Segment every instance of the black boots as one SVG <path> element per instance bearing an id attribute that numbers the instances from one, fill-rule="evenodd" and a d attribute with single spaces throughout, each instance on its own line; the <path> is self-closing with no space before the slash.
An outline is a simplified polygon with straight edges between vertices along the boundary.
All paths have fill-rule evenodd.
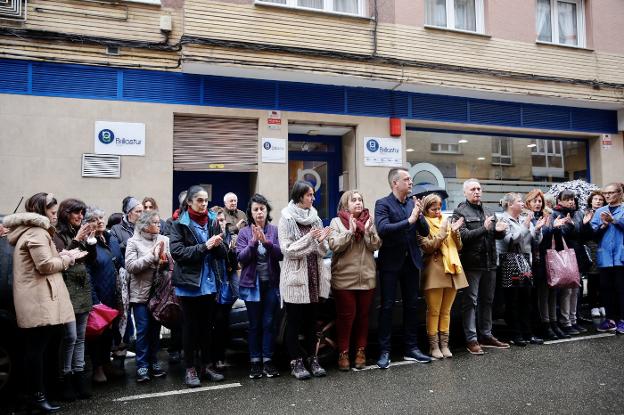
<path id="1" fill-rule="evenodd" d="M 30 405 L 31 409 L 40 411 L 44 413 L 53 413 L 58 411 L 61 409 L 60 406 L 49 403 L 44 393 L 42 392 L 37 392 L 32 395 Z"/>
<path id="2" fill-rule="evenodd" d="M 73 373 L 74 389 L 76 393 L 77 398 L 82 399 L 87 399 L 91 397 L 90 379 L 84 371 L 82 371 Z"/>
<path id="3" fill-rule="evenodd" d="M 73 378 L 74 376 L 71 372 L 63 375 L 61 383 L 62 387 L 61 394 L 61 400 L 66 402 L 70 402 L 75 401 L 77 397 L 75 391 Z"/>

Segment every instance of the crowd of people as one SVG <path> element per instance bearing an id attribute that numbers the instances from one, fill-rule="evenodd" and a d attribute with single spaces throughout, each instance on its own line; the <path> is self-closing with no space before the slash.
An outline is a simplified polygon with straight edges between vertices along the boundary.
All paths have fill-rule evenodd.
<path id="1" fill-rule="evenodd" d="M 184 384 L 197 388 L 202 380 L 223 381 L 230 310 L 236 299 L 244 300 L 248 316 L 249 378 L 280 376 L 274 357 L 278 311 L 283 307 L 286 318 L 285 344 L 292 374 L 297 380 L 327 375 L 318 358 L 317 321 L 320 304 L 332 294 L 336 308 L 336 328 L 339 371 L 366 367 L 369 316 L 376 289 L 380 292 L 378 339 L 380 352 L 376 364 L 383 369 L 390 367 L 393 310 L 399 285 L 403 307 L 403 359 L 424 363 L 453 356 L 449 347 L 451 311 L 458 290 L 462 290 L 460 309 L 465 343 L 469 354 L 484 355 L 483 348 L 510 348 L 510 344 L 497 339 L 492 332 L 492 312 L 497 285 L 502 286 L 510 343 L 520 347 L 568 337 L 588 331 L 581 323 L 578 287 L 552 287 L 548 278 L 547 250 L 573 248 L 580 274 L 587 276 L 592 317 L 604 317 L 597 330 L 624 333 L 624 213 L 622 184 L 612 183 L 590 194 L 585 209 L 573 190 L 563 190 L 552 202 L 537 188 L 524 196 L 508 192 L 500 202 L 504 213 L 497 215 L 482 203 L 482 187 L 477 179 L 468 179 L 462 187 L 466 198 L 449 217 L 442 214 L 443 199 L 435 192 L 420 199 L 412 196 L 412 178 L 405 168 L 391 168 L 387 178 L 392 193 L 376 201 L 373 213 L 365 206 L 362 192 L 354 189 L 341 194 L 337 217 L 326 227 L 314 207 L 315 193 L 312 184 L 299 180 L 292 186 L 289 204 L 282 209 L 278 226 L 272 225 L 272 205 L 262 194 L 251 196 L 246 211 L 239 210 L 235 193 L 225 194 L 223 206 L 209 207 L 208 193 L 200 186 L 193 186 L 179 196 L 180 207 L 165 221 L 154 198 L 124 198 L 121 213 L 110 215 L 75 198 L 58 202 L 52 193 L 36 193 L 25 202 L 25 212 L 5 216 L 0 232 L 14 247 L 13 290 L 17 322 L 23 338 L 25 385 L 33 406 L 46 412 L 56 412 L 60 407 L 47 401 L 44 358 L 50 349 L 59 351 L 63 400 L 90 398 L 90 381 L 102 383 L 125 374 L 124 363 L 131 337 L 135 337 L 136 382 L 145 382 L 168 375 L 159 359 L 161 324 L 149 307 L 157 280 L 169 277 L 181 312 L 181 322 L 170 330 L 169 363 L 185 364 Z M 100 303 L 120 312 L 107 330 L 92 338 L 85 337 L 90 312 Z M 418 348 L 418 293 L 424 295 L 429 349 L 425 353 Z M 93 368 L 90 378 L 85 369 L 85 351 L 89 351 Z M 323 259 L 331 252 L 331 267 Z M 539 316 L 539 324 L 534 324 L 532 314 Z"/>

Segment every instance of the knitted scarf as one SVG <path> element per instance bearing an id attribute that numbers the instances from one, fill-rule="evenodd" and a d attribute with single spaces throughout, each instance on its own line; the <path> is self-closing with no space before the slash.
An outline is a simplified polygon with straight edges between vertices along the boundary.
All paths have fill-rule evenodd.
<path id="1" fill-rule="evenodd" d="M 315 208 L 305 209 L 299 207 L 292 201 L 290 201 L 284 211 L 291 216 L 292 220 L 288 220 L 287 223 L 289 234 L 294 235 L 296 240 L 302 237 L 301 233 L 297 224 L 308 226 L 318 224 L 322 229 L 322 223 Z"/>
<path id="2" fill-rule="evenodd" d="M 190 207 L 189 206 L 188 211 L 191 220 L 201 226 L 205 226 L 207 224 L 208 220 L 208 212 L 200 213 L 195 211 Z"/>
<path id="3" fill-rule="evenodd" d="M 356 227 L 354 235 L 357 242 L 364 236 L 365 230 L 365 225 L 370 217 L 369 210 L 367 209 L 363 209 L 359 216 L 356 218 Z M 342 210 L 339 212 L 339 216 L 343 225 L 348 229 L 351 227 L 349 221 L 352 215 L 346 210 Z"/>
<path id="4" fill-rule="evenodd" d="M 445 273 L 455 275 L 462 272 L 462 267 L 456 244 L 452 237 L 452 232 L 447 232 L 447 235 L 440 247 L 440 249 L 445 270 Z M 442 218 L 438 217 L 433 218 L 425 215 L 425 219 L 428 223 L 431 235 L 435 236 L 440 233 L 441 229 Z"/>

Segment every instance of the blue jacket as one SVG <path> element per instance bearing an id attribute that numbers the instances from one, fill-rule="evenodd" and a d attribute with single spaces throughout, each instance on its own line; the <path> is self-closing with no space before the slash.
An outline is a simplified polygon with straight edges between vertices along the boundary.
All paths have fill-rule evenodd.
<path id="1" fill-rule="evenodd" d="M 602 223 L 600 216 L 602 212 L 609 212 L 609 206 L 604 206 L 596 210 L 591 222 L 592 227 L 598 239 L 597 262 L 597 267 L 611 267 L 624 265 L 624 205 L 618 206 L 613 215 L 614 221 L 605 228 L 601 228 Z"/>
<path id="2" fill-rule="evenodd" d="M 375 208 L 375 225 L 379 235 L 383 241 L 378 257 L 378 266 L 381 271 L 397 271 L 403 267 L 405 259 L 408 255 L 418 269 L 422 269 L 423 265 L 422 255 L 417 238 L 417 233 L 424 237 L 429 235 L 429 227 L 422 214 L 414 224 L 409 224 L 408 219 L 414 207 L 414 201 L 409 197 L 403 205 L 391 192 L 389 195 L 376 201 Z"/>

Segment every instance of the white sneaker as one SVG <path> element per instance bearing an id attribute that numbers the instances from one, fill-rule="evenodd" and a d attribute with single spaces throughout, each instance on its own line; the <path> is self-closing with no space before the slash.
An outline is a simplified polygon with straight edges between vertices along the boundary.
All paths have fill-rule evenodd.
<path id="1" fill-rule="evenodd" d="M 128 350 L 126 353 L 126 359 L 135 358 L 136 354 L 133 352 Z"/>
<path id="2" fill-rule="evenodd" d="M 591 309 L 591 314 L 592 318 L 596 318 L 600 317 L 600 312 L 599 308 L 596 307 Z"/>
<path id="3" fill-rule="evenodd" d="M 600 316 L 605 317 L 606 315 L 606 311 L 604 307 L 601 307 L 599 308 Z"/>

